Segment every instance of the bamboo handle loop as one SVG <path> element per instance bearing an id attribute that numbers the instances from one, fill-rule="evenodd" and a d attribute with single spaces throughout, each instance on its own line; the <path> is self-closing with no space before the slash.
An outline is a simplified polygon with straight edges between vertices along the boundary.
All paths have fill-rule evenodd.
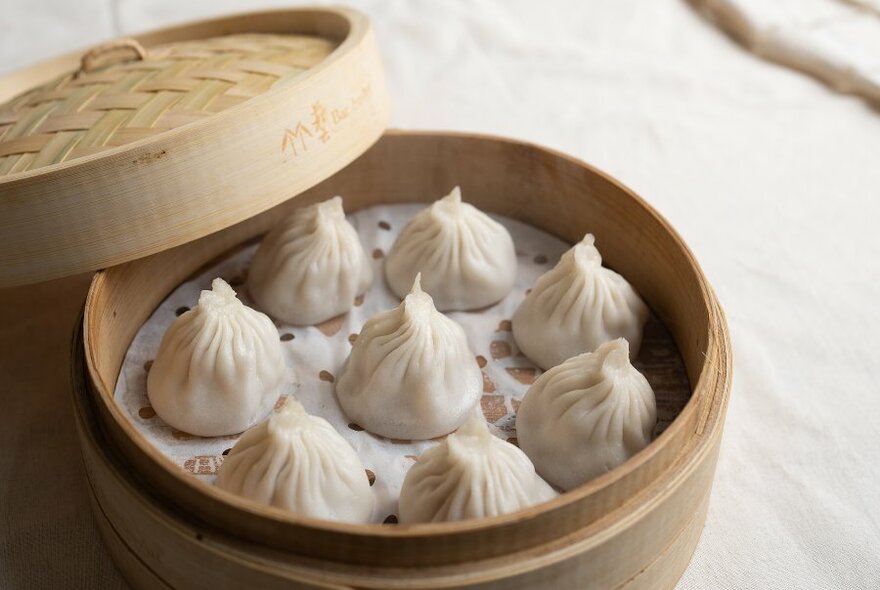
<path id="1" fill-rule="evenodd" d="M 98 45 L 83 55 L 81 59 L 81 66 L 74 76 L 76 77 L 95 69 L 117 63 L 122 63 L 130 61 L 144 61 L 147 56 L 147 51 L 139 42 L 131 38 L 125 38 Z"/>

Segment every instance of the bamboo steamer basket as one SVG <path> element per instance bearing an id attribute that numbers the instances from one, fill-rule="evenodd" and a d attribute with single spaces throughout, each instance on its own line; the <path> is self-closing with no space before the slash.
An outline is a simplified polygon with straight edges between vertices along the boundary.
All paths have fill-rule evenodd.
<path id="1" fill-rule="evenodd" d="M 696 546 L 705 519 L 729 393 L 731 374 L 730 344 L 722 310 L 691 252 L 672 227 L 640 198 L 604 173 L 564 155 L 524 143 L 497 138 L 458 134 L 390 132 L 358 159 L 328 179 L 272 209 L 200 239 L 96 273 L 86 303 L 81 331 L 74 337 L 72 390 L 87 475 L 97 522 L 113 558 L 130 583 L 139 588 L 537 588 L 672 588 L 683 572 Z M 692 389 L 690 400 L 666 431 L 635 457 L 606 474 L 547 503 L 504 516 L 453 523 L 398 526 L 333 523 L 301 517 L 228 494 L 191 477 L 158 452 L 128 421 L 112 397 L 126 350 L 137 331 L 162 300 L 186 278 L 236 245 L 254 239 L 290 210 L 342 193 L 349 212 L 376 204 L 431 200 L 457 183 L 479 208 L 519 219 L 574 243 L 587 231 L 594 233 L 608 263 L 631 281 L 672 334 L 681 354 Z"/>
<path id="2" fill-rule="evenodd" d="M 0 79 L 0 287 L 36 282 L 111 266 L 171 248 L 209 234 L 264 211 L 330 176 L 366 150 L 385 130 L 390 112 L 379 55 L 368 20 L 362 14 L 343 8 L 317 8 L 256 13 L 211 20 L 140 35 L 62 57 Z"/>

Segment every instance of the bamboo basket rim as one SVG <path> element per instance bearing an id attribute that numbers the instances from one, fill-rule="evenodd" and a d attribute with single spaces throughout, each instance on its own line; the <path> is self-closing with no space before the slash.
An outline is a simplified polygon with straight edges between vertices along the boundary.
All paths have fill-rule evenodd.
<path id="1" fill-rule="evenodd" d="M 369 20 L 363 13 L 340 5 L 316 6 L 308 5 L 285 9 L 244 11 L 208 19 L 194 19 L 168 27 L 134 34 L 126 37 L 141 43 L 149 50 L 153 43 L 144 42 L 144 38 L 159 32 L 172 35 L 200 26 L 218 25 L 247 17 L 277 15 L 296 13 L 331 14 L 344 20 L 347 26 L 347 32 L 336 47 L 319 63 L 309 68 L 297 77 L 296 85 L 302 85 L 331 67 L 352 47 L 358 44 L 369 31 Z M 259 109 L 262 103 L 272 99 L 275 94 L 285 91 L 285 87 L 276 86 L 243 102 L 201 119 L 164 131 L 159 134 L 87 155 L 37 168 L 0 176 L 0 192 L 8 185 L 12 185 L 40 176 L 74 174 L 77 168 L 85 167 L 97 161 L 112 159 L 127 151 L 138 149 L 160 140 L 177 139 L 180 135 L 197 132 L 200 128 L 242 116 L 246 112 Z M 0 77 L 0 88 L 11 83 L 24 73 L 72 56 L 84 56 L 91 48 L 66 53 L 60 58 L 45 60 L 24 69 Z M 0 100 L 11 98 L 34 89 L 37 85 L 19 91 L 7 97 L 0 95 Z"/>
<path id="2" fill-rule="evenodd" d="M 526 141 L 492 135 L 450 131 L 404 130 L 387 130 L 385 135 L 402 136 L 436 136 L 452 138 L 472 138 L 504 143 L 520 148 L 542 151 L 586 169 L 622 191 L 659 224 L 685 256 L 700 286 L 700 294 L 708 315 L 706 323 L 709 327 L 703 359 L 697 382 L 691 384 L 691 396 L 685 407 L 665 431 L 644 449 L 618 467 L 590 481 L 551 500 L 511 513 L 492 517 L 440 523 L 386 525 L 375 523 L 360 524 L 337 522 L 303 516 L 254 502 L 209 485 L 186 473 L 162 454 L 144 437 L 132 427 L 114 399 L 115 383 L 109 385 L 103 381 L 97 368 L 92 335 L 95 330 L 95 299 L 113 268 L 100 271 L 93 278 L 85 304 L 83 324 L 83 340 L 88 373 L 95 387 L 90 387 L 94 399 L 104 407 L 122 430 L 126 432 L 139 450 L 173 476 L 175 480 L 199 494 L 210 496 L 224 504 L 252 516 L 276 522 L 352 536 L 389 538 L 403 540 L 445 534 L 466 533 L 535 519 L 545 513 L 581 501 L 647 463 L 661 450 L 663 442 L 685 428 L 693 420 L 696 426 L 691 435 L 696 437 L 695 447 L 705 443 L 707 428 L 718 428 L 720 423 L 710 421 L 711 416 L 725 410 L 729 397 L 731 374 L 731 353 L 726 319 L 702 270 L 689 247 L 666 219 L 641 197 L 615 178 L 586 162 L 557 150 Z"/>

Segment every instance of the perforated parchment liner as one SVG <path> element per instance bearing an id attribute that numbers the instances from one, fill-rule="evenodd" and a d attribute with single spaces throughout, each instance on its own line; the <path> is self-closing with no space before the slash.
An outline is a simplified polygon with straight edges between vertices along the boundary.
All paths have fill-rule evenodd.
<path id="1" fill-rule="evenodd" d="M 281 407 L 289 395 L 295 396 L 310 413 L 324 417 L 353 445 L 367 469 L 377 501 L 373 519 L 377 522 L 396 522 L 398 493 L 405 474 L 420 453 L 438 442 L 390 440 L 370 434 L 346 418 L 335 399 L 334 382 L 365 320 L 374 314 L 400 304 L 384 281 L 383 260 L 402 227 L 425 205 L 394 205 L 374 207 L 349 215 L 372 262 L 375 276 L 369 291 L 355 301 L 351 312 L 315 327 L 293 327 L 276 323 L 289 371 L 288 382 L 276 407 Z M 176 289 L 158 308 L 139 331 L 127 353 L 114 395 L 135 427 L 174 463 L 208 483 L 212 483 L 226 451 L 233 446 L 239 435 L 215 438 L 195 437 L 170 428 L 153 412 L 146 394 L 146 377 L 163 335 L 175 317 L 196 303 L 201 289 L 209 289 L 213 277 L 226 278 L 246 304 L 253 305 L 246 288 L 247 268 L 257 246 L 252 245 L 236 250 Z M 518 267 L 517 281 L 511 293 L 498 304 L 477 312 L 452 312 L 447 314 L 463 326 L 484 378 L 483 412 L 497 436 L 515 444 L 515 414 L 521 399 L 541 371 L 518 351 L 510 330 L 510 317 L 538 277 L 553 266 L 569 245 L 546 233 L 518 221 L 493 216 L 509 229 L 517 249 Z M 663 326 L 653 317 L 648 323 L 637 366 L 648 377 L 657 397 L 659 418 L 655 436 L 662 432 L 683 408 L 691 393 L 677 348 Z"/>

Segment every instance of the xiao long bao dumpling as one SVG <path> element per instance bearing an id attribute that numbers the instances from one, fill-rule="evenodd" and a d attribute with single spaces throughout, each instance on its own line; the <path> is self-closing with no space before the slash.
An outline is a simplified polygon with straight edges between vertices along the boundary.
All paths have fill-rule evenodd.
<path id="1" fill-rule="evenodd" d="M 648 445 L 657 420 L 655 395 L 647 380 L 630 362 L 627 340 L 618 339 L 601 346 L 594 352 L 576 356 L 542 374 L 528 390 L 518 411 L 516 425 L 519 444 L 545 479 L 563 490 L 569 490 L 619 465 Z"/>
<path id="2" fill-rule="evenodd" d="M 424 440 L 447 434 L 462 424 L 471 410 L 479 403 L 483 386 L 482 374 L 469 347 L 462 327 L 436 310 L 430 295 L 422 291 L 418 274 L 411 290 L 397 308 L 377 314 L 367 320 L 337 381 L 336 392 L 342 408 L 348 417 L 370 432 L 390 438 Z"/>
<path id="3" fill-rule="evenodd" d="M 473 412 L 463 426 L 441 443 L 422 454 L 406 475 L 401 490 L 399 508 L 401 523 L 418 523 L 452 521 L 500 515 L 518 510 L 553 498 L 558 494 L 536 472 L 529 458 L 517 447 L 492 435 L 483 419 Z"/>
<path id="4" fill-rule="evenodd" d="M 325 419 L 307 414 L 299 402 L 289 398 L 286 405 L 267 420 L 245 432 L 226 457 L 218 473 L 216 485 L 220 488 L 255 501 L 311 517 L 338 521 L 364 523 L 369 521 L 373 512 L 374 500 L 365 469 L 354 449 Z"/>
<path id="5" fill-rule="evenodd" d="M 153 409 L 166 423 L 179 430 L 199 436 L 220 436 L 240 433 L 267 415 L 277 400 L 285 377 L 285 364 L 277 330 L 267 316 L 242 304 L 231 287 L 218 277 L 212 284 L 212 290 L 202 291 L 197 306 L 176 319 L 164 335 L 156 358 L 148 376 L 147 391 Z"/>
<path id="6" fill-rule="evenodd" d="M 473 206 L 462 202 L 460 188 L 456 186 L 449 195 L 437 201 L 414 217 L 405 227 L 386 257 L 385 271 L 389 286 L 401 299 L 405 296 L 417 273 L 421 273 L 425 290 L 431 294 L 438 311 L 479 309 L 498 302 L 510 292 L 515 280 L 517 264 L 513 241 L 506 228 Z"/>
<path id="7" fill-rule="evenodd" d="M 539 278 L 535 286 L 520 305 L 512 319 L 512 333 L 519 349 L 541 368 L 546 370 L 576 355 L 594 350 L 602 344 L 616 338 L 626 338 L 634 359 L 641 344 L 643 327 L 649 314 L 647 307 L 629 283 L 617 273 L 602 266 L 602 258 L 595 246 L 593 234 L 587 234 L 582 241 L 563 254 L 557 265 Z"/>
<path id="8" fill-rule="evenodd" d="M 296 325 L 315 325 L 350 310 L 356 296 L 366 291 L 372 281 L 372 270 L 357 233 L 345 217 L 341 197 L 337 196 L 326 201 L 298 209 L 268 234 L 262 242 L 251 264 L 248 282 L 250 293 L 260 308 L 279 320 Z"/>

